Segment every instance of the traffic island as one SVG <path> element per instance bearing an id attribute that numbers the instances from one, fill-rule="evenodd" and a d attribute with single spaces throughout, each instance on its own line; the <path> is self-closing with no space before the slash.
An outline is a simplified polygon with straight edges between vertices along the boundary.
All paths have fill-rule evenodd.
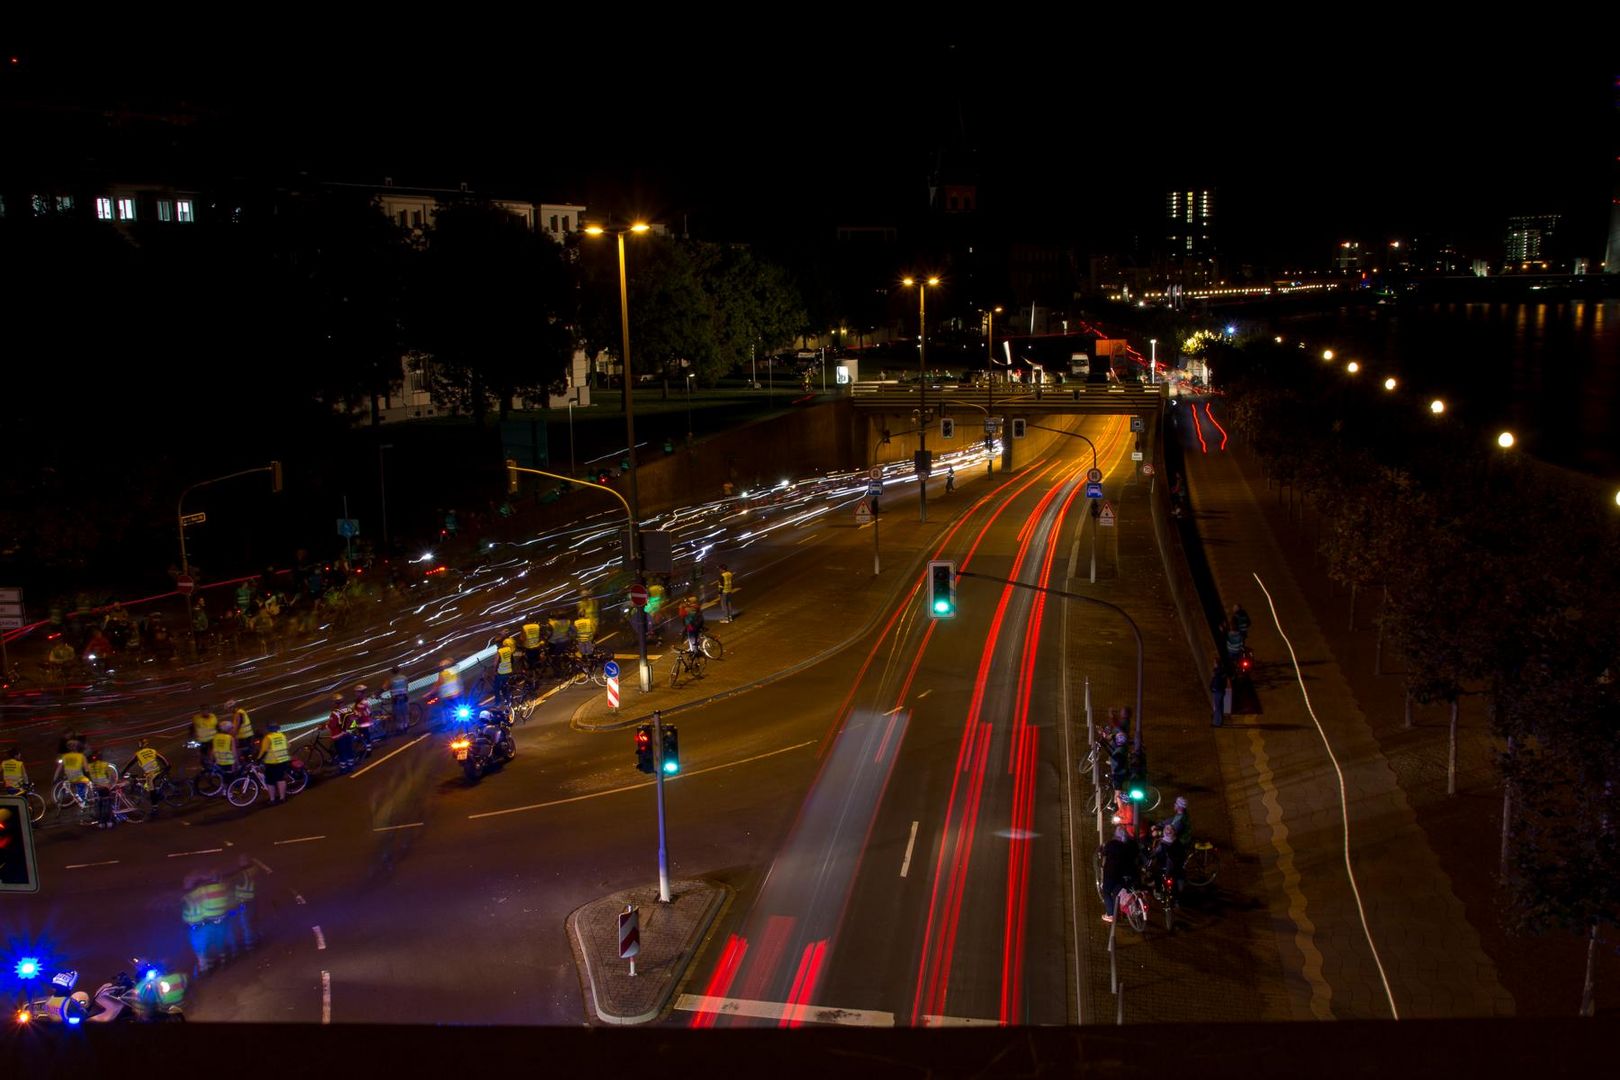
<path id="1" fill-rule="evenodd" d="M 671 1001 L 716 917 L 734 893 L 724 885 L 696 880 L 679 880 L 671 883 L 669 904 L 659 903 L 657 886 L 625 890 L 600 898 L 577 909 L 567 918 L 568 936 L 585 993 L 588 1011 L 600 1022 L 621 1025 L 643 1024 L 658 1018 Z M 630 960 L 620 958 L 619 916 L 630 904 L 639 909 L 639 953 L 635 958 L 635 976 L 630 975 Z"/>

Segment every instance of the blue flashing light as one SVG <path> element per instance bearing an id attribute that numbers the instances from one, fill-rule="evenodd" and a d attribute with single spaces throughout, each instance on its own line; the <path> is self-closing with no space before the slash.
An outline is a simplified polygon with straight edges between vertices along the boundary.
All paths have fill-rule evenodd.
<path id="1" fill-rule="evenodd" d="M 71 1026 L 75 1026 L 81 1023 L 81 1018 L 76 1015 L 71 1015 L 66 1018 L 66 1023 Z"/>
<path id="2" fill-rule="evenodd" d="M 38 958 L 32 957 L 18 958 L 14 966 L 15 973 L 18 978 L 24 980 L 32 980 L 38 977 L 40 970 L 40 962 Z"/>
<path id="3" fill-rule="evenodd" d="M 155 979 L 159 975 L 159 971 L 155 968 L 149 968 L 146 972 L 144 978 L 148 981 Z"/>
<path id="4" fill-rule="evenodd" d="M 464 720 L 470 718 L 471 714 L 471 710 L 470 706 L 463 705 L 456 708 L 456 714 L 458 718 Z"/>

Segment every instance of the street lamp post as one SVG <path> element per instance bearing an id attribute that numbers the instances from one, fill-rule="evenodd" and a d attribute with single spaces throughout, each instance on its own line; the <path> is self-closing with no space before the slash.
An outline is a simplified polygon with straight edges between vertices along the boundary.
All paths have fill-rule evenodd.
<path id="1" fill-rule="evenodd" d="M 629 518 L 629 550 L 632 566 L 638 579 L 644 571 L 637 535 L 639 519 L 636 448 L 633 415 L 633 379 L 629 336 L 626 261 L 624 239 L 626 232 L 640 234 L 649 231 L 650 226 L 642 221 L 627 226 L 611 227 L 594 224 L 583 228 L 587 235 L 598 236 L 611 233 L 616 237 L 620 302 L 622 346 L 621 350 L 623 397 L 628 443 L 627 458 L 629 465 L 629 498 L 626 505 Z M 652 683 L 650 666 L 647 657 L 645 617 L 631 620 L 636 624 L 639 661 L 639 679 L 642 692 L 650 692 Z"/>
<path id="2" fill-rule="evenodd" d="M 1156 339 L 1150 339 L 1150 385 L 1156 385 Z"/>
<path id="3" fill-rule="evenodd" d="M 685 376 L 687 396 L 687 407 L 688 421 L 687 442 L 689 446 L 693 441 L 692 406 L 692 390 L 694 373 L 688 371 Z"/>
<path id="4" fill-rule="evenodd" d="M 993 347 L 993 326 L 994 314 L 1002 312 L 1002 306 L 997 306 L 988 311 L 987 332 L 987 418 L 993 418 L 994 369 L 996 365 Z M 992 448 L 994 437 L 994 432 L 986 432 L 987 477 L 993 475 L 993 457 Z"/>
<path id="5" fill-rule="evenodd" d="M 914 285 L 918 288 L 919 304 L 919 368 L 920 390 L 919 419 L 919 452 L 921 461 L 927 461 L 926 439 L 928 418 L 926 403 L 928 377 L 926 369 L 926 288 L 939 286 L 940 280 L 936 275 L 925 279 L 903 278 L 903 284 L 909 287 Z M 919 473 L 919 522 L 926 523 L 926 497 L 927 473 Z"/>

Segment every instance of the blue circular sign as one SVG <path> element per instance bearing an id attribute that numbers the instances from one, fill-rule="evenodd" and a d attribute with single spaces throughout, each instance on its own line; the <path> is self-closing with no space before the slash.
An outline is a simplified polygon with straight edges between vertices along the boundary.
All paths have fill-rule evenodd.
<path id="1" fill-rule="evenodd" d="M 620 674 L 620 668 L 616 660 L 609 660 L 605 662 L 603 669 L 605 677 L 610 678 L 618 678 Z"/>

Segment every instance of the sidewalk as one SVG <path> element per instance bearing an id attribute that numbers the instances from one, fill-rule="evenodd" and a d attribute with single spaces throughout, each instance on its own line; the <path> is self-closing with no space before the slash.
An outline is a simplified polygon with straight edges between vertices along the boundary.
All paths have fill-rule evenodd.
<path id="1" fill-rule="evenodd" d="M 1390 996 L 1402 1018 L 1506 1016 L 1515 1006 L 1417 816 L 1323 622 L 1311 602 L 1322 574 L 1309 565 L 1309 550 L 1274 535 L 1259 477 L 1246 468 L 1247 453 L 1234 448 L 1202 454 L 1195 447 L 1187 452 L 1186 469 L 1196 528 L 1224 607 L 1242 601 L 1254 620 L 1249 639 L 1256 653 L 1261 714 L 1233 716 L 1219 734 L 1220 762 L 1234 819 L 1251 826 L 1266 883 L 1264 894 L 1287 975 L 1291 1010 L 1297 1018 L 1371 1018 L 1391 1016 Z M 1338 777 L 1317 727 L 1318 720 L 1343 773 L 1351 849 L 1346 854 Z M 1345 625 L 1345 616 L 1332 612 L 1332 624 Z M 1304 680 L 1298 680 L 1290 646 Z"/>

